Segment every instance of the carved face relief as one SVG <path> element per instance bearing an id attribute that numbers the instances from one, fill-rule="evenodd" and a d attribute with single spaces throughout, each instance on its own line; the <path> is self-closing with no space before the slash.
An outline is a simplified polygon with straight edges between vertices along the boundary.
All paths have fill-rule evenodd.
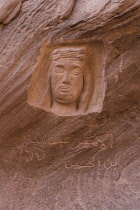
<path id="1" fill-rule="evenodd" d="M 80 59 L 72 58 L 61 58 L 55 61 L 54 62 L 54 63 L 51 76 L 51 86 L 53 98 L 53 100 L 59 103 L 64 104 L 70 104 L 77 101 L 79 98 L 82 92 L 83 88 L 83 61 L 78 60 Z"/>
<path id="2" fill-rule="evenodd" d="M 105 94 L 105 70 L 104 47 L 102 42 L 96 40 L 92 42 L 80 44 L 78 39 L 78 42 L 72 45 L 71 43 L 64 43 L 56 45 L 47 45 L 47 43 L 42 47 L 40 56 L 39 56 L 32 79 L 31 84 L 28 91 L 28 103 L 32 106 L 39 108 L 52 113 L 58 116 L 77 116 L 75 115 L 94 113 L 101 112 L 103 106 L 103 102 Z"/>

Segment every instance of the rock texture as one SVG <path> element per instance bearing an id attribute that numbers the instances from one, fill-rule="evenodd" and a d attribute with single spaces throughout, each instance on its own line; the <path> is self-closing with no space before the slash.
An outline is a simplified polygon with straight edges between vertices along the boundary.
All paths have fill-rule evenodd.
<path id="1" fill-rule="evenodd" d="M 10 22 L 2 27 L 0 31 L 0 46 L 1 88 L 0 93 L 1 97 L 0 102 L 1 106 L 0 145 L 0 209 L 5 210 L 19 210 L 23 209 L 36 210 L 128 210 L 139 210 L 140 206 L 140 89 L 140 0 L 86 0 L 67 1 L 47 0 L 28 0 L 22 2 L 19 14 Z M 72 43 L 79 41 L 80 42 L 95 42 L 100 41 L 103 43 L 105 51 L 105 66 L 106 88 L 105 97 L 103 107 L 101 113 L 93 113 L 82 116 L 73 116 L 65 117 L 55 115 L 29 105 L 28 102 L 28 88 L 41 47 L 46 43 L 49 45 L 58 45 L 62 43 Z M 1 23 L 12 13 L 2 13 L 0 8 Z M 63 5 L 61 10 L 59 5 Z"/>
<path id="2" fill-rule="evenodd" d="M 0 5 L 0 22 L 5 23 L 3 24 L 7 24 L 16 16 L 20 9 L 22 2 L 22 0 L 1 0 Z"/>

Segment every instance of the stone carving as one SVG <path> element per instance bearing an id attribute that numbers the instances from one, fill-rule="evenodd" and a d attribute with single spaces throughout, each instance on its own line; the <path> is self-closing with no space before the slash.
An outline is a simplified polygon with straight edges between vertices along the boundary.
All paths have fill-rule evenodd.
<path id="1" fill-rule="evenodd" d="M 52 96 L 53 100 L 51 109 L 54 113 L 61 114 L 71 114 L 77 111 L 79 106 L 78 105 L 79 100 L 81 95 L 84 88 L 84 77 L 85 49 L 83 48 L 61 48 L 53 51 L 53 65 L 51 73 L 51 86 Z"/>
<path id="2" fill-rule="evenodd" d="M 103 47 L 101 43 L 97 42 L 96 43 L 68 46 L 56 46 L 52 48 L 51 47 L 46 50 L 46 46 L 42 48 L 41 54 L 35 67 L 35 71 L 32 80 L 29 90 L 28 95 L 28 101 L 30 105 L 55 113 L 57 115 L 63 115 L 67 116 L 81 114 L 86 114 L 92 112 L 101 112 L 103 103 L 105 89 L 104 68 L 104 58 Z"/>

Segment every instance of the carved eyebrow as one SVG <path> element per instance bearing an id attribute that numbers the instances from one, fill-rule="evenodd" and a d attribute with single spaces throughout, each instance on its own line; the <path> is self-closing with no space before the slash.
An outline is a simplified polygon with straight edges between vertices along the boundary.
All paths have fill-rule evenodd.
<path id="1" fill-rule="evenodd" d="M 72 67 L 75 68 L 81 68 L 81 66 L 77 64 L 73 64 Z"/>

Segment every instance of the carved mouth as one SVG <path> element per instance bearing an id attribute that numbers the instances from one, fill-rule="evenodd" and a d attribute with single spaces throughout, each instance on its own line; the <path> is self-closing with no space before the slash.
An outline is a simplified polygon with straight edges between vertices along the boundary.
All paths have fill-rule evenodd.
<path id="1" fill-rule="evenodd" d="M 62 86 L 60 86 L 59 89 L 61 92 L 70 92 L 71 88 L 71 87 L 64 85 Z"/>

